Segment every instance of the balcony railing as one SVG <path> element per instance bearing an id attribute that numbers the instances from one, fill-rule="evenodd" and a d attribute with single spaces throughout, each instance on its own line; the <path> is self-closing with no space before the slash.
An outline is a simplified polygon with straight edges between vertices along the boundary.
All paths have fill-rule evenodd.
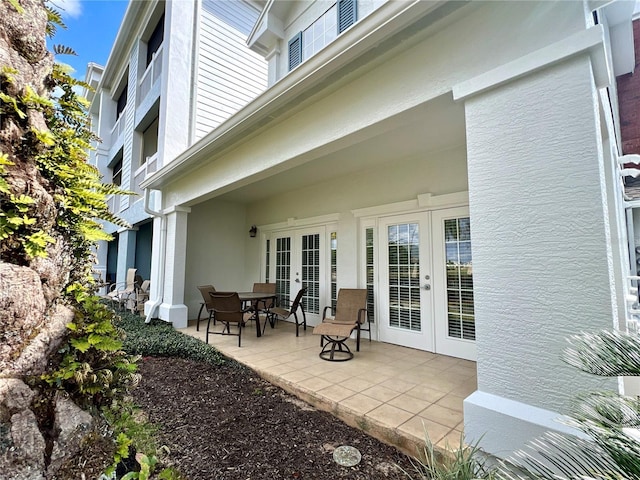
<path id="1" fill-rule="evenodd" d="M 111 140 L 110 147 L 116 144 L 122 136 L 124 132 L 125 124 L 125 119 L 127 110 L 127 106 L 125 108 L 116 121 L 111 131 Z"/>
<path id="2" fill-rule="evenodd" d="M 109 195 L 107 198 L 107 204 L 111 213 L 116 214 L 120 213 L 120 196 L 118 195 Z"/>
<path id="3" fill-rule="evenodd" d="M 153 55 L 152 60 L 141 78 L 139 85 L 139 104 L 142 103 L 152 88 L 160 79 L 162 71 L 162 55 L 163 47 L 161 46 Z"/>
<path id="4" fill-rule="evenodd" d="M 135 186 L 134 191 L 139 194 L 142 194 L 142 188 L 140 188 L 140 183 L 149 175 L 153 173 L 157 170 L 158 156 L 157 151 L 154 155 L 147 157 L 145 163 L 142 165 L 135 171 L 134 176 Z"/>

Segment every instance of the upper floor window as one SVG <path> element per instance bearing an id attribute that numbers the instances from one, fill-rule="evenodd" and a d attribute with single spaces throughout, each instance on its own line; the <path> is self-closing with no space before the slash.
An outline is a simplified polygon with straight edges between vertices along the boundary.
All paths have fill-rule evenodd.
<path id="1" fill-rule="evenodd" d="M 306 29 L 294 36 L 288 43 L 289 63 L 289 70 L 291 70 L 307 59 L 314 55 L 337 37 L 341 33 L 357 21 L 357 0 L 339 0 L 333 5 L 329 9 Z"/>
<path id="2" fill-rule="evenodd" d="M 120 118 L 125 109 L 127 104 L 128 86 L 129 85 L 125 84 L 124 87 L 117 100 L 116 113 L 116 120 Z"/>
<path id="3" fill-rule="evenodd" d="M 158 147 L 158 135 L 159 123 L 157 117 L 144 131 L 142 135 L 143 141 L 143 150 L 140 165 L 144 164 L 148 161 L 157 153 Z"/>
<path id="4" fill-rule="evenodd" d="M 306 59 L 312 56 L 336 38 L 338 33 L 337 28 L 337 6 L 335 4 L 328 10 L 311 25 L 307 29 L 302 32 L 302 57 Z"/>
<path id="5" fill-rule="evenodd" d="M 146 66 L 148 67 L 153 59 L 153 55 L 158 51 L 163 42 L 164 32 L 164 19 L 165 17 L 163 13 L 150 37 L 147 43 Z"/>
<path id="6" fill-rule="evenodd" d="M 122 158 L 119 158 L 113 165 L 111 168 L 112 170 L 112 184 L 120 186 L 122 183 Z"/>

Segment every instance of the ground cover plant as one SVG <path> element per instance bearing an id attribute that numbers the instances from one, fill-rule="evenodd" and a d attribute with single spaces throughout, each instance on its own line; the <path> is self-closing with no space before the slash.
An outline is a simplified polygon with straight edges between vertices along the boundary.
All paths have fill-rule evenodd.
<path id="1" fill-rule="evenodd" d="M 127 334 L 124 345 L 130 352 L 142 355 L 140 366 L 141 382 L 132 393 L 133 401 L 142 408 L 150 422 L 157 427 L 157 444 L 166 447 L 157 454 L 159 468 L 171 467 L 188 479 L 315 479 L 338 478 L 361 479 L 402 479 L 407 478 L 400 468 L 411 469 L 411 461 L 398 450 L 348 426 L 328 413 L 319 411 L 262 379 L 253 371 L 221 355 L 212 347 L 194 338 L 181 333 L 165 322 L 155 321 L 146 325 L 141 317 L 126 312 L 121 314 L 121 326 Z M 354 446 L 361 451 L 362 460 L 356 467 L 342 467 L 334 462 L 332 455 L 334 448 L 344 444 Z"/>

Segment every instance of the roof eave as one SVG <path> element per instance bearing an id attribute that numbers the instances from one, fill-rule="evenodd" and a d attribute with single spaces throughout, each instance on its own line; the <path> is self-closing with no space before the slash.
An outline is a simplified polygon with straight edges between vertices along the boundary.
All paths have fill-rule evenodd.
<path id="1" fill-rule="evenodd" d="M 100 83 L 99 88 L 109 88 L 115 79 L 116 70 L 115 66 L 123 62 L 124 58 L 129 54 L 129 50 L 125 47 L 130 38 L 130 34 L 135 28 L 140 18 L 139 13 L 145 7 L 148 2 L 134 1 L 129 2 L 115 40 L 104 69 L 104 73 Z"/>
<path id="2" fill-rule="evenodd" d="M 274 120 L 270 115 L 283 106 L 294 103 L 300 92 L 312 87 L 332 73 L 343 68 L 348 68 L 353 61 L 369 49 L 446 3 L 446 1 L 425 2 L 421 0 L 413 0 L 409 2 L 389 2 L 380 7 L 379 15 L 372 14 L 356 24 L 318 54 L 302 64 L 256 98 L 239 111 L 141 183 L 142 188 L 160 189 L 186 174 L 190 167 L 212 157 L 255 130 Z"/>

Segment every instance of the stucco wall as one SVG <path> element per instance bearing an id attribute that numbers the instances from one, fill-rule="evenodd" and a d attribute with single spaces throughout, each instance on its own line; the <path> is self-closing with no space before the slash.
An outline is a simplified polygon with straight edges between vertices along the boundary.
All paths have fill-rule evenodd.
<path id="1" fill-rule="evenodd" d="M 464 145 L 460 145 L 453 149 L 430 154 L 427 158 L 389 159 L 388 163 L 369 168 L 364 164 L 362 169 L 349 175 L 302 188 L 295 188 L 290 191 L 248 206 L 247 217 L 249 223 L 265 224 L 281 222 L 291 217 L 302 218 L 333 213 L 347 213 L 355 209 L 415 199 L 418 194 L 431 193 L 436 195 L 467 190 L 466 154 Z"/>
<path id="2" fill-rule="evenodd" d="M 559 66 L 549 68 L 466 101 L 470 204 L 473 237 L 475 306 L 478 350 L 478 388 L 482 391 L 558 412 L 566 411 L 569 402 L 577 393 L 615 386 L 615 381 L 580 373 L 560 360 L 568 335 L 584 330 L 589 331 L 613 327 L 614 303 L 610 287 L 612 283 L 601 184 L 602 146 L 598 140 L 600 128 L 598 110 L 588 57 L 584 56 Z"/>
<path id="3" fill-rule="evenodd" d="M 248 287 L 245 281 L 245 248 L 244 241 L 248 234 L 245 230 L 246 220 L 245 208 L 241 205 L 212 200 L 193 207 L 188 216 L 185 295 L 185 303 L 189 308 L 189 318 L 196 318 L 201 298 L 197 285 L 212 284 L 219 290 L 225 289 L 242 291 Z"/>

